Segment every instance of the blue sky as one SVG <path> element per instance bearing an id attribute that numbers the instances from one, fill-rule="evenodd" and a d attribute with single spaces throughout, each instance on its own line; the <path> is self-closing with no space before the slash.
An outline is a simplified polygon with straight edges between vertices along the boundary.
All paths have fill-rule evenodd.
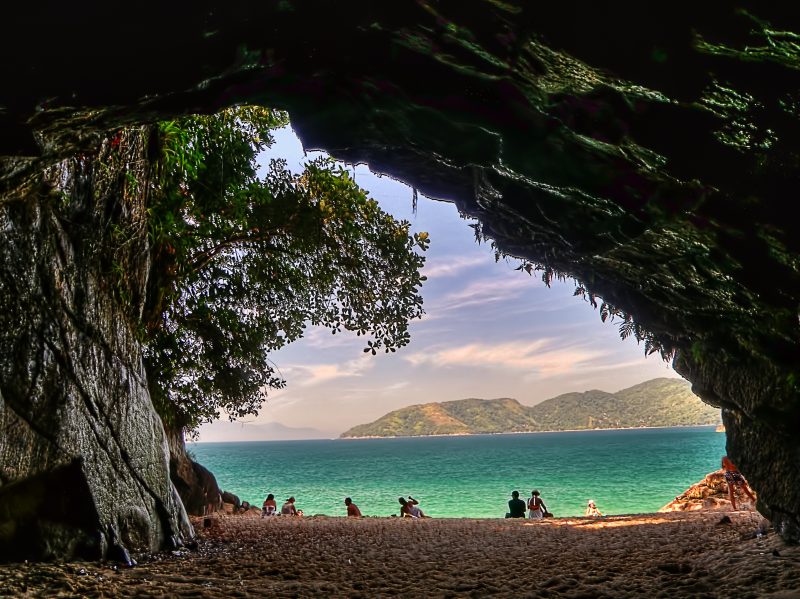
<path id="1" fill-rule="evenodd" d="M 249 417 L 232 424 L 225 420 L 201 427 L 200 441 L 224 441 L 278 438 L 332 437 L 357 424 L 372 421 L 390 411 L 413 404 L 477 397 L 482 398 L 511 397 L 530 405 L 562 393 L 600 389 L 611 392 L 654 378 L 679 376 L 656 354 L 647 357 L 634 339 L 620 340 L 616 323 L 601 322 L 598 312 L 582 299 L 573 296 L 574 284 L 555 281 L 548 289 L 537 274 L 530 276 L 514 269 L 518 263 L 512 260 L 496 262 L 489 244 L 476 244 L 470 220 L 461 219 L 454 205 L 420 197 L 416 214 L 412 210 L 412 190 L 400 182 L 371 173 L 365 165 L 350 167 L 357 183 L 394 216 L 411 222 L 413 230 L 429 232 L 431 239 L 424 273 L 428 278 L 422 289 L 426 316 L 410 325 L 411 344 L 392 354 L 365 355 L 363 338 L 347 334 L 332 335 L 328 330 L 309 328 L 304 338 L 270 356 L 288 382 L 286 390 L 271 392 L 258 417 Z M 277 132 L 275 144 L 265 158 L 284 157 L 293 171 L 300 172 L 302 163 L 317 154 L 306 154 L 290 127 Z"/>

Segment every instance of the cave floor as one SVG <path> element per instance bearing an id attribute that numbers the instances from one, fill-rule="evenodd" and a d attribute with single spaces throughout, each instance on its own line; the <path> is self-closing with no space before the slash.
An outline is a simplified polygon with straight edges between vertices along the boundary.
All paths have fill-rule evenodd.
<path id="1" fill-rule="evenodd" d="M 199 548 L 139 557 L 139 565 L 125 570 L 106 563 L 74 562 L 59 564 L 9 564 L 0 566 L 0 596 L 97 597 L 264 597 L 344 596 L 353 597 L 400 596 L 452 597 L 457 596 L 574 597 L 766 597 L 800 597 L 800 546 L 787 546 L 773 531 L 757 537 L 762 518 L 754 512 L 687 512 L 607 517 L 601 519 L 567 518 L 546 521 L 366 518 L 358 520 L 317 516 L 302 518 L 221 515 L 195 521 Z M 726 514 L 731 522 L 720 523 Z"/>

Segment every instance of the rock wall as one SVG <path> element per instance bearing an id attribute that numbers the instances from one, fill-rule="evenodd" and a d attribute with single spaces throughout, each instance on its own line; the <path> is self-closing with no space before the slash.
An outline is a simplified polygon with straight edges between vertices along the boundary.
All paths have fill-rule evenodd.
<path id="1" fill-rule="evenodd" d="M 699 359 L 692 358 L 683 353 L 675 361 L 675 369 L 693 382 L 693 391 L 707 402 L 722 408 L 722 416 L 726 431 L 728 452 L 759 496 L 758 509 L 787 540 L 800 541 L 800 487 L 797 483 L 800 478 L 800 418 L 797 393 L 791 380 L 787 381 L 785 372 L 770 363 L 757 361 L 752 357 L 739 361 L 724 353 Z"/>
<path id="2" fill-rule="evenodd" d="M 165 433 L 149 399 L 137 331 L 149 266 L 145 205 L 149 182 L 148 131 L 142 128 L 107 139 L 96 156 L 80 156 L 57 162 L 0 206 L 0 464 L 0 560 L 90 558 L 125 555 L 123 550 L 150 551 L 179 544 L 194 534 L 169 476 Z"/>

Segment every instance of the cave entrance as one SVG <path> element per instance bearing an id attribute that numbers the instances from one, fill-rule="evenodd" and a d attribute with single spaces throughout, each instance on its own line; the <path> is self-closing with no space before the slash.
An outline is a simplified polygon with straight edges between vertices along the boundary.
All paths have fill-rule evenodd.
<path id="1" fill-rule="evenodd" d="M 412 230 L 429 232 L 431 241 L 423 271 L 427 279 L 422 288 L 427 315 L 411 324 L 412 343 L 394 354 L 373 356 L 362 355 L 363 341 L 354 335 L 331 336 L 328 331 L 311 329 L 308 336 L 277 352 L 274 358 L 290 380 L 286 390 L 278 391 L 269 407 L 283 423 L 299 427 L 301 417 L 293 413 L 297 406 L 293 400 L 302 395 L 305 399 L 301 413 L 310 415 L 324 408 L 327 396 L 323 388 L 330 383 L 349 383 L 363 387 L 361 391 L 351 385 L 345 404 L 350 409 L 359 398 L 373 397 L 378 386 L 384 389 L 384 399 L 360 414 L 363 422 L 405 405 L 409 396 L 449 399 L 468 397 L 514 397 L 531 404 L 563 393 L 590 389 L 617 390 L 654 378 L 679 376 L 656 353 L 646 357 L 642 346 L 632 339 L 620 340 L 618 321 L 602 323 L 598 311 L 575 295 L 575 280 L 553 278 L 549 289 L 541 280 L 541 272 L 516 271 L 523 261 L 503 256 L 497 262 L 489 240 L 478 244 L 475 235 L 476 220 L 461 216 L 454 204 L 422 197 L 414 207 L 414 189 L 397 180 L 370 172 L 368 165 L 347 166 L 357 184 L 378 201 L 384 210 L 411 223 Z M 294 172 L 300 172 L 302 164 L 322 153 L 306 152 L 289 126 L 277 132 L 275 145 L 263 158 L 284 157 Z M 346 409 L 338 416 L 331 416 L 323 433 L 330 438 L 353 425 Z M 292 372 L 303 376 L 302 389 L 293 389 Z M 284 399 L 294 407 L 281 410 Z"/>
<path id="2" fill-rule="evenodd" d="M 598 311 L 575 295 L 576 282 L 557 278 L 545 286 L 540 273 L 517 270 L 523 262 L 508 256 L 497 257 L 489 241 L 476 243 L 476 221 L 462 216 L 453 203 L 422 197 L 417 204 L 414 189 L 392 178 L 373 174 L 367 165 L 345 165 L 352 178 L 396 218 L 409 220 L 413 231 L 429 233 L 432 240 L 423 272 L 428 278 L 422 288 L 427 315 L 411 324 L 412 343 L 393 354 L 364 355 L 362 339 L 352 334 L 332 335 L 328 329 L 309 328 L 305 337 L 270 355 L 289 385 L 283 390 L 272 390 L 258 418 L 247 417 L 234 423 L 219 421 L 200 428 L 200 444 L 192 450 L 203 464 L 215 472 L 224 488 L 234 456 L 220 457 L 221 449 L 208 450 L 203 443 L 218 441 L 272 441 L 338 437 L 343 431 L 412 404 L 458 400 L 466 398 L 513 398 L 528 406 L 569 392 L 616 392 L 656 378 L 684 382 L 658 354 L 645 356 L 642 345 L 619 337 L 618 322 L 602 322 Z M 622 468 L 607 483 L 647 486 L 653 479 L 638 481 L 627 466 L 641 453 L 653 453 L 646 471 L 660 470 L 659 482 L 680 478 L 657 504 L 644 508 L 621 497 L 600 499 L 603 508 L 617 514 L 657 509 L 716 467 L 724 446 L 724 437 L 706 429 L 663 439 L 645 436 L 628 445 L 618 439 L 599 437 L 575 440 L 584 450 L 565 458 L 553 453 L 549 466 L 561 472 L 573 470 L 573 481 L 599 457 L 606 465 L 617 460 Z M 304 164 L 324 154 L 305 151 L 289 125 L 275 131 L 275 144 L 258 158 L 264 169 L 271 159 L 286 160 L 292 172 L 301 172 Z M 560 503 L 560 515 L 579 515 L 590 491 L 565 480 L 550 489 L 550 499 Z M 306 495 L 306 507 L 320 513 L 336 513 L 337 504 L 300 480 L 282 480 L 284 485 Z M 278 444 L 263 449 L 263 460 L 285 462 L 292 447 Z M 500 504 L 519 474 L 508 472 L 508 480 L 494 479 L 494 493 Z M 259 499 L 256 487 L 242 486 L 240 477 L 229 488 L 251 501 Z M 671 455 L 676 443 L 683 449 L 686 468 L 675 468 Z M 441 515 L 448 498 L 429 497 L 428 507 Z M 313 445 L 302 449 L 304 460 L 311 460 L 319 449 Z M 288 471 L 306 472 L 306 463 L 299 463 Z M 372 497 L 361 502 L 363 510 L 372 508 Z M 703 405 L 717 422 L 719 412 Z M 598 414 L 597 428 L 605 427 Z M 325 462 L 327 450 L 317 458 Z M 284 476 L 271 471 L 272 478 Z"/>

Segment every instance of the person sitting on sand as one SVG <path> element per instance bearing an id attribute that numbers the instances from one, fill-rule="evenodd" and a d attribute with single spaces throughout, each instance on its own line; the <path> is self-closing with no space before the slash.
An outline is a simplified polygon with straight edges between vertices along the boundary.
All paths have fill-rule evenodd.
<path id="1" fill-rule="evenodd" d="M 586 510 L 584 515 L 591 517 L 602 517 L 603 515 L 596 506 L 595 501 L 591 498 L 588 502 Z"/>
<path id="2" fill-rule="evenodd" d="M 411 496 L 408 496 L 407 504 L 409 513 L 411 514 L 411 517 L 422 518 L 428 517 L 424 513 L 419 507 L 419 502 Z"/>
<path id="3" fill-rule="evenodd" d="M 298 511 L 294 505 L 295 501 L 295 497 L 290 497 L 281 508 L 281 515 L 291 515 L 298 516 Z"/>
<path id="4" fill-rule="evenodd" d="M 526 504 L 524 500 L 519 499 L 519 492 L 516 490 L 512 492 L 512 499 L 508 501 L 509 511 L 505 517 L 508 518 L 526 518 Z"/>
<path id="5" fill-rule="evenodd" d="M 277 505 L 273 494 L 268 494 L 262 506 L 262 518 L 270 516 L 277 515 Z"/>
<path id="6" fill-rule="evenodd" d="M 745 479 L 731 460 L 726 456 L 722 456 L 722 467 L 724 471 L 724 475 L 727 485 L 729 498 L 733 511 L 737 510 L 735 494 L 735 487 L 739 487 L 755 504 L 756 498 L 751 491 Z"/>
<path id="7" fill-rule="evenodd" d="M 403 497 L 399 497 L 398 500 L 401 505 L 400 512 L 400 517 L 409 517 L 407 518 L 419 517 L 413 515 L 411 511 L 411 504 Z"/>
<path id="8" fill-rule="evenodd" d="M 361 518 L 362 516 L 361 512 L 357 505 L 353 503 L 351 497 L 346 497 L 344 502 L 347 507 L 347 516 L 352 517 Z"/>
<path id="9" fill-rule="evenodd" d="M 527 504 L 528 510 L 528 519 L 543 519 L 547 510 L 546 506 L 540 496 L 540 492 L 537 490 L 533 490 Z"/>

